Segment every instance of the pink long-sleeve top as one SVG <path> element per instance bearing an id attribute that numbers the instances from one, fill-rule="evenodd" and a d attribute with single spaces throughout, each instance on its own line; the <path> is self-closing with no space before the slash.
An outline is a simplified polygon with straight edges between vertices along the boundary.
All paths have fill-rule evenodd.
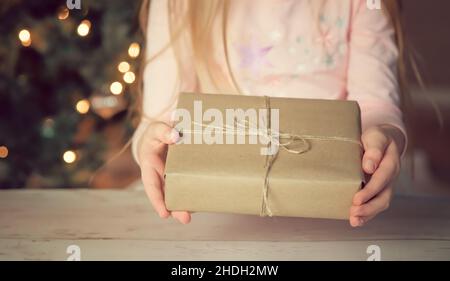
<path id="1" fill-rule="evenodd" d="M 365 0 L 337 0 L 329 1 L 318 15 L 313 14 L 310 0 L 233 0 L 229 14 L 227 39 L 230 65 L 239 86 L 244 94 L 283 97 L 354 100 L 359 103 L 361 110 L 363 131 L 374 125 L 389 124 L 399 128 L 406 135 L 399 104 L 399 87 L 397 79 L 397 69 L 398 51 L 395 41 L 395 31 L 383 10 L 369 9 Z M 144 114 L 151 119 L 167 121 L 175 105 L 177 93 L 184 91 L 194 91 L 198 86 L 189 62 L 190 58 L 188 48 L 183 58 L 183 69 L 179 78 L 174 50 L 169 48 L 147 66 L 144 75 L 144 93 L 143 106 Z M 147 57 L 151 57 L 162 49 L 169 41 L 169 33 L 167 0 L 151 0 L 147 37 Z M 226 71 L 226 63 L 222 49 L 217 49 L 214 55 L 217 67 Z M 136 157 L 136 144 L 144 131 L 147 121 L 142 121 L 134 135 L 133 144 L 133 152 Z M 221 36 L 219 30 L 212 35 Z"/>

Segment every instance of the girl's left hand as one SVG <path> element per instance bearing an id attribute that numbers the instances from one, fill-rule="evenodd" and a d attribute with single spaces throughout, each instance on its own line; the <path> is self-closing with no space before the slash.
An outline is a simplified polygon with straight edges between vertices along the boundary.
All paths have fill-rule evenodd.
<path id="1" fill-rule="evenodd" d="M 365 173 L 371 175 L 370 179 L 363 189 L 356 193 L 353 199 L 353 205 L 350 210 L 350 222 L 351 226 L 356 227 L 361 226 L 381 212 L 389 208 L 390 202 L 393 195 L 393 183 L 400 171 L 400 155 L 403 150 L 405 143 L 405 139 L 403 133 L 395 127 L 388 125 L 382 125 L 367 129 L 362 135 L 361 140 L 365 150 L 362 162 L 362 167 Z"/>

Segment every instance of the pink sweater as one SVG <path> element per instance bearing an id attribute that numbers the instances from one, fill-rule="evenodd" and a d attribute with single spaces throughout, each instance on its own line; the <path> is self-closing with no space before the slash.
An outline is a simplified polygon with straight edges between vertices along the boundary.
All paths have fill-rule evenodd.
<path id="1" fill-rule="evenodd" d="M 361 108 L 363 130 L 375 125 L 390 124 L 400 129 L 406 136 L 399 104 L 397 73 L 398 50 L 395 43 L 394 31 L 383 11 L 369 9 L 365 0 L 349 0 L 329 1 L 320 15 L 315 17 L 311 11 L 310 0 L 234 0 L 231 5 L 228 29 L 228 44 L 231 67 L 244 94 L 284 97 L 357 100 Z M 187 66 L 182 72 L 182 78 L 178 77 L 176 61 L 173 50 L 169 48 L 146 68 L 144 79 L 144 100 L 143 105 L 145 116 L 168 122 L 176 97 L 172 95 L 181 91 L 194 91 L 197 86 L 189 61 L 184 61 Z M 169 40 L 167 9 L 167 0 L 152 0 L 147 38 L 148 42 L 147 57 L 151 56 L 160 50 Z M 143 120 L 133 138 L 133 152 L 136 157 L 136 142 L 141 136 L 147 122 Z M 222 49 L 215 53 L 217 67 L 225 71 L 226 67 Z M 189 49 L 182 60 L 189 60 Z M 212 33 L 220 36 L 220 31 Z"/>

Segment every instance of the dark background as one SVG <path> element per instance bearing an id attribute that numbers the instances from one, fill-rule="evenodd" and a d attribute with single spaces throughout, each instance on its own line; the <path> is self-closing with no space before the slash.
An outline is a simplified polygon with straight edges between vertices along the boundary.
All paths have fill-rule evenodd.
<path id="1" fill-rule="evenodd" d="M 427 1 L 415 0 L 407 0 L 402 2 L 403 6 L 407 35 L 413 47 L 421 58 L 419 62 L 424 76 L 427 81 L 429 86 L 439 86 L 446 87 L 450 86 L 450 75 L 448 69 L 450 62 L 450 1 L 442 0 L 431 0 Z"/>
<path id="2" fill-rule="evenodd" d="M 412 116 L 413 124 L 413 142 L 417 153 L 425 152 L 427 163 L 432 175 L 445 182 L 450 184 L 450 74 L 448 68 L 450 64 L 450 1 L 442 0 L 421 1 L 416 0 L 403 1 L 405 27 L 410 45 L 414 52 L 422 76 L 425 82 L 425 90 L 417 86 L 411 74 L 410 76 L 413 87 L 413 98 L 415 105 Z M 442 123 L 438 120 L 439 112 L 442 118 Z"/>

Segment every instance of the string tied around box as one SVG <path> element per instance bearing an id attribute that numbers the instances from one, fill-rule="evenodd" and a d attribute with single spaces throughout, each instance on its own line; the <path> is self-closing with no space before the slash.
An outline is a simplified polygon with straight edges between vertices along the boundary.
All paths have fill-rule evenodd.
<path id="1" fill-rule="evenodd" d="M 269 194 L 270 184 L 269 180 L 271 170 L 275 163 L 281 149 L 291 154 L 301 155 L 307 152 L 311 149 L 311 140 L 320 141 L 336 141 L 350 143 L 358 145 L 362 148 L 362 142 L 351 138 L 336 136 L 319 136 L 303 134 L 285 133 L 272 130 L 270 97 L 265 96 L 266 120 L 265 125 L 260 128 L 255 124 L 246 119 L 240 120 L 234 119 L 233 125 L 227 124 L 223 126 L 208 125 L 194 121 L 190 123 L 202 129 L 187 130 L 183 129 L 179 132 L 185 134 L 203 134 L 203 127 L 204 128 L 215 129 L 215 133 L 221 133 L 225 135 L 256 136 L 266 138 L 268 150 L 276 146 L 275 153 L 265 154 L 265 168 L 264 183 L 262 189 L 262 196 L 260 214 L 263 217 L 267 216 L 272 217 L 273 212 L 269 204 Z"/>

